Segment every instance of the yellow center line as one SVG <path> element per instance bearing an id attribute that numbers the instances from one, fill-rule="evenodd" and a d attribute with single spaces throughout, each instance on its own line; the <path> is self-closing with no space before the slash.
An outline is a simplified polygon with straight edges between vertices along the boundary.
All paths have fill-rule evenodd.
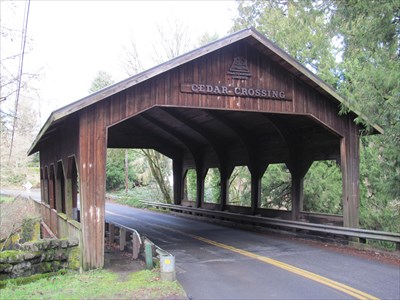
<path id="1" fill-rule="evenodd" d="M 149 223 L 150 225 L 168 230 L 169 231 L 178 233 L 217 247 L 225 249 L 242 255 L 250 258 L 255 259 L 274 266 L 285 270 L 298 275 L 309 279 L 345 293 L 357 299 L 363 300 L 368 299 L 379 300 L 379 298 L 356 289 L 349 286 L 311 272 L 304 270 L 282 262 L 244 250 L 237 248 L 202 237 L 187 233 L 160 225 Z M 121 215 L 119 215 L 120 217 L 131 218 Z M 115 212 L 111 214 L 118 215 Z"/>

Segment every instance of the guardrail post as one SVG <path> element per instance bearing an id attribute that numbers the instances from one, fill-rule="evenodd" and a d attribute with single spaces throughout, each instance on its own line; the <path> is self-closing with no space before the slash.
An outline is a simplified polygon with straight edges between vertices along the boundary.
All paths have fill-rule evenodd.
<path id="1" fill-rule="evenodd" d="M 115 233 L 115 228 L 114 224 L 110 223 L 109 224 L 109 238 L 108 240 L 110 245 L 114 243 Z"/>
<path id="2" fill-rule="evenodd" d="M 175 263 L 175 258 L 172 254 L 166 253 L 158 252 L 160 256 L 160 276 L 162 281 L 172 281 L 176 280 Z"/>
<path id="3" fill-rule="evenodd" d="M 133 247 L 132 253 L 132 257 L 133 259 L 137 259 L 139 255 L 140 251 L 140 241 L 138 235 L 134 232 L 133 231 L 132 238 L 132 249 Z"/>
<path id="4" fill-rule="evenodd" d="M 151 242 L 150 242 L 147 240 L 144 241 L 145 250 L 145 254 L 146 268 L 148 269 L 152 269 L 153 267 L 153 251 Z"/>
<path id="5" fill-rule="evenodd" d="M 124 251 L 124 249 L 126 245 L 126 231 L 125 229 L 121 227 L 119 233 L 120 237 L 119 235 L 119 245 L 120 251 Z"/>

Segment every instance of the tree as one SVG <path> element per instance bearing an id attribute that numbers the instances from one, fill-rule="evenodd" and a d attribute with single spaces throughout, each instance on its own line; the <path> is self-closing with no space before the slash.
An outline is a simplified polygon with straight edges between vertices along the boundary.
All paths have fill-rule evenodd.
<path id="1" fill-rule="evenodd" d="M 126 191 L 134 186 L 141 185 L 141 181 L 136 171 L 132 168 L 130 168 L 130 162 L 134 162 L 136 159 L 136 153 L 127 149 L 108 149 L 107 152 L 106 175 L 106 190 L 110 191 L 113 190 L 118 190 L 124 187 Z"/>
<path id="2" fill-rule="evenodd" d="M 341 215 L 342 209 L 342 177 L 340 168 L 335 161 L 316 161 L 311 166 L 304 179 L 304 205 L 303 210 L 305 211 L 335 214 Z"/>
<path id="3" fill-rule="evenodd" d="M 176 57 L 190 50 L 194 45 L 191 40 L 191 37 L 188 28 L 182 21 L 178 19 L 166 21 L 166 24 L 158 24 L 157 27 L 158 36 L 155 43 L 153 45 L 153 61 L 158 64 L 160 64 L 168 60 Z"/>
<path id="4" fill-rule="evenodd" d="M 370 1 L 356 0 L 352 1 L 330 0 L 323 1 L 299 0 L 273 1 L 242 1 L 238 3 L 238 13 L 233 30 L 253 26 L 288 52 L 313 72 L 339 90 L 348 100 L 352 108 L 367 116 L 370 123 L 379 124 L 386 132 L 382 135 L 363 137 L 361 141 L 361 199 L 360 222 L 363 227 L 375 229 L 400 231 L 399 217 L 400 205 L 400 65 L 400 9 L 397 1 Z M 312 172 L 321 172 L 316 168 L 310 170 L 309 177 L 323 180 L 323 176 L 313 176 Z M 311 189 L 317 190 L 321 185 L 316 179 Z M 342 114 L 348 110 L 342 106 Z"/>
<path id="5" fill-rule="evenodd" d="M 379 124 L 386 132 L 382 135 L 363 137 L 361 145 L 361 180 L 362 186 L 361 209 L 361 222 L 363 227 L 382 230 L 400 231 L 400 188 L 399 184 L 400 180 L 400 8 L 397 1 L 353 1 L 349 4 L 339 1 L 333 1 L 338 6 L 332 22 L 332 28 L 341 36 L 343 49 L 342 78 L 339 86 L 340 92 L 347 96 L 354 107 L 366 115 L 371 123 Z"/>
<path id="6" fill-rule="evenodd" d="M 266 208 L 286 210 L 291 210 L 291 200 L 290 196 L 291 192 L 291 175 L 286 165 L 281 163 L 282 164 L 272 164 L 268 166 L 262 178 L 261 197 L 261 207 Z"/>
<path id="7" fill-rule="evenodd" d="M 143 64 L 139 58 L 139 54 L 137 48 L 134 37 L 131 36 L 129 45 L 124 47 L 123 46 L 124 52 L 124 58 L 122 62 L 121 63 L 123 69 L 128 76 L 132 76 L 144 70 Z"/>
<path id="8" fill-rule="evenodd" d="M 91 84 L 91 86 L 88 91 L 89 93 L 93 93 L 106 87 L 114 83 L 114 82 L 111 75 L 108 73 L 104 71 L 98 71 L 96 75 Z"/>
<path id="9" fill-rule="evenodd" d="M 219 37 L 218 33 L 214 32 L 215 33 L 211 34 L 207 32 L 206 31 L 203 35 L 202 34 L 198 40 L 199 47 L 202 46 L 203 46 L 219 39 Z"/>
<path id="10" fill-rule="evenodd" d="M 24 15 L 24 25 L 22 30 L 8 27 L 2 18 L 1 29 L 0 27 L 1 41 L 0 78 L 0 132 L 1 142 L 0 146 L 1 174 L 1 182 L 3 186 L 10 185 L 19 187 L 27 180 L 31 181 L 34 185 L 38 184 L 39 178 L 37 170 L 32 169 L 38 165 L 38 162 L 33 163 L 32 157 L 27 157 L 26 153 L 37 132 L 40 119 L 40 98 L 35 87 L 36 81 L 39 77 L 39 71 L 28 70 L 24 67 L 23 58 L 29 54 L 30 46 L 30 42 L 27 32 L 27 24 L 29 4 L 27 3 Z M 19 17 L 12 8 L 2 3 L 2 9 L 9 10 L 9 15 L 17 18 Z"/>
<path id="11" fill-rule="evenodd" d="M 171 190 L 171 186 L 169 180 L 172 171 L 172 167 L 170 161 L 167 157 L 156 151 L 152 149 L 141 149 L 141 151 L 146 158 L 148 163 L 148 165 L 155 180 L 166 203 L 170 204 L 172 203 Z"/>

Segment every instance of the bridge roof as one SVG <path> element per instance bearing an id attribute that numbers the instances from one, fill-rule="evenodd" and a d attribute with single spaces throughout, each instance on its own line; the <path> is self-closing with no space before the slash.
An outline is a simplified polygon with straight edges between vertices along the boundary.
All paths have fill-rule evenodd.
<path id="1" fill-rule="evenodd" d="M 358 116 L 366 124 L 370 127 L 370 133 L 383 133 L 383 129 L 377 125 L 370 122 L 367 117 L 358 112 L 349 104 L 348 100 L 339 94 L 329 85 L 264 36 L 253 28 L 249 28 L 237 32 L 170 60 L 105 88 L 87 96 L 79 100 L 52 112 L 35 139 L 28 152 L 28 156 L 39 150 L 38 143 L 45 137 L 53 132 L 56 125 L 70 115 L 81 110 L 117 93 L 139 84 L 147 80 L 215 51 L 240 41 L 245 41 L 250 45 L 256 48 L 265 55 L 278 64 L 299 80 L 303 82 L 329 99 L 349 109 L 350 113 L 354 113 L 354 118 Z"/>

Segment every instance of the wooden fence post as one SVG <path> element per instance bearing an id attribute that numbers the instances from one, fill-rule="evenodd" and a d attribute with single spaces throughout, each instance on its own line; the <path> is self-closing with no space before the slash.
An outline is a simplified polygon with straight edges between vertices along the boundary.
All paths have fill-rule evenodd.
<path id="1" fill-rule="evenodd" d="M 120 230 L 119 243 L 120 251 L 124 251 L 124 250 L 126 243 L 126 231 L 125 229 L 121 227 Z"/>
<path id="2" fill-rule="evenodd" d="M 135 233 L 133 233 L 132 236 L 132 249 L 133 247 L 132 256 L 133 259 L 137 259 L 140 251 L 140 241 L 138 235 Z"/>

